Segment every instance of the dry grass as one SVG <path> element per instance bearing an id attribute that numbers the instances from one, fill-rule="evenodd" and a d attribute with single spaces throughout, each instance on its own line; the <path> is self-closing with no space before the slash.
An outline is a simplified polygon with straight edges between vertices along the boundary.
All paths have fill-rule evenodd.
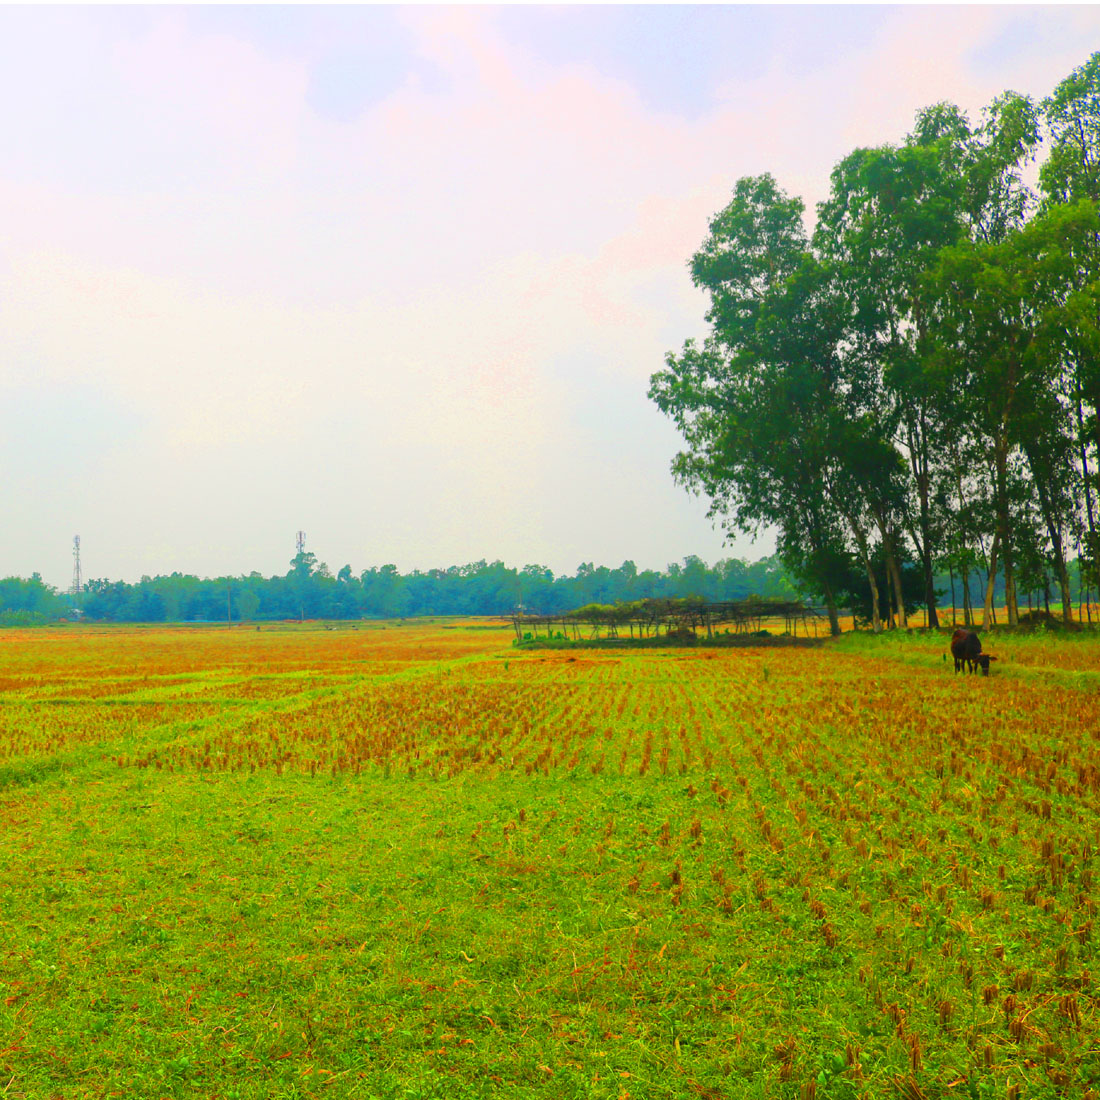
<path id="1" fill-rule="evenodd" d="M 991 678 L 953 676 L 942 637 L 847 638 L 816 649 L 515 652 L 508 629 L 436 623 L 370 629 L 7 631 L 0 661 L 1 898 L 0 1063 L 10 1096 L 658 1096 L 1006 1096 L 1084 1096 L 1100 1079 L 1094 997 L 1095 854 L 1100 844 L 1100 699 L 1086 673 L 1100 653 L 1092 639 L 996 638 L 1002 658 Z"/>

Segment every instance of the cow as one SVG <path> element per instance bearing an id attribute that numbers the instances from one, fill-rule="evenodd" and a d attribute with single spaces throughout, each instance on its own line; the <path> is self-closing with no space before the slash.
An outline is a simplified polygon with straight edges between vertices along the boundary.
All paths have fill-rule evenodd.
<path id="1" fill-rule="evenodd" d="M 981 652 L 980 640 L 971 632 L 958 626 L 951 635 L 950 648 L 954 662 L 954 670 L 957 675 L 963 668 L 968 658 L 968 654 L 971 648 L 975 654 Z"/>
<path id="2" fill-rule="evenodd" d="M 957 627 L 951 638 L 950 647 L 956 673 L 962 671 L 965 665 L 966 671 L 972 673 L 980 666 L 983 675 L 988 676 L 990 662 L 997 659 L 993 655 L 983 654 L 980 640 L 975 632 Z"/>

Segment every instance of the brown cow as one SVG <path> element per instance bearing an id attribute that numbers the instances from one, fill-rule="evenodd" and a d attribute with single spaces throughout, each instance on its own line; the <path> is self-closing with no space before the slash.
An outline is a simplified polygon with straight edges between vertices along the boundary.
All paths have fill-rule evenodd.
<path id="1" fill-rule="evenodd" d="M 965 667 L 966 671 L 972 673 L 980 667 L 984 676 L 989 676 L 989 663 L 997 658 L 982 652 L 980 638 L 972 631 L 957 627 L 952 636 L 950 646 L 956 674 Z"/>

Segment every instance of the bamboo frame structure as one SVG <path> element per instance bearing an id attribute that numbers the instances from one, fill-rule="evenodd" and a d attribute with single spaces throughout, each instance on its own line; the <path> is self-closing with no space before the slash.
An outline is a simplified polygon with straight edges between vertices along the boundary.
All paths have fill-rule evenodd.
<path id="1" fill-rule="evenodd" d="M 612 605 L 591 604 L 569 612 L 545 615 L 516 611 L 511 617 L 517 640 L 523 641 L 525 632 L 538 639 L 540 628 L 545 629 L 548 640 L 558 633 L 566 639 L 580 640 L 582 633 L 588 638 L 621 638 L 627 630 L 631 638 L 655 637 L 661 634 L 690 634 L 697 638 L 699 629 L 705 628 L 707 637 L 712 637 L 719 626 L 732 627 L 734 633 L 747 634 L 762 631 L 764 620 L 783 619 L 786 633 L 796 637 L 800 623 L 808 636 L 817 636 L 817 628 L 824 611 L 799 602 L 754 598 L 738 601 L 710 601 L 692 598 L 680 599 L 649 599 Z"/>

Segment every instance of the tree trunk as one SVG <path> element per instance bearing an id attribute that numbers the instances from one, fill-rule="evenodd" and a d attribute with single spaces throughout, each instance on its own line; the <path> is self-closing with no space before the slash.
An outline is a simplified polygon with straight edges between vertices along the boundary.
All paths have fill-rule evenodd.
<path id="1" fill-rule="evenodd" d="M 881 538 L 885 563 L 887 589 L 893 588 L 893 604 L 897 611 L 897 623 L 903 627 L 907 625 L 900 583 L 900 575 L 896 561 L 895 540 L 884 512 L 880 511 L 875 513 L 875 522 Z"/>
<path id="2" fill-rule="evenodd" d="M 921 555 L 925 584 L 925 602 L 927 610 L 928 626 L 935 628 L 939 626 L 934 583 L 934 577 L 931 554 L 927 550 Z"/>
<path id="3" fill-rule="evenodd" d="M 918 492 L 921 538 L 917 546 L 924 576 L 925 598 L 929 625 L 937 628 L 939 624 L 935 603 L 931 545 L 930 479 L 927 456 L 928 440 L 928 430 L 923 409 L 919 415 L 920 425 L 916 435 L 921 441 L 920 446 L 914 446 L 914 435 L 910 430 L 909 443 L 911 463 Z M 905 625 L 903 610 L 903 625 Z"/>
<path id="4" fill-rule="evenodd" d="M 997 557 L 999 546 L 1000 532 L 995 530 L 991 548 L 985 595 L 983 613 L 982 631 L 990 629 L 993 621 L 993 612 L 992 607 L 997 568 Z"/>
<path id="5" fill-rule="evenodd" d="M 872 606 L 872 627 L 874 634 L 882 633 L 882 626 L 880 610 L 880 600 L 879 591 L 872 564 L 868 555 L 864 551 L 864 560 L 871 594 Z"/>
<path id="6" fill-rule="evenodd" d="M 968 628 L 972 628 L 973 616 L 973 609 L 969 578 L 969 568 L 967 564 L 967 556 L 969 552 L 965 544 L 966 540 L 965 532 L 961 532 L 962 536 L 961 540 L 962 544 L 960 565 L 962 584 L 962 601 L 964 625 Z M 965 508 L 965 499 L 963 491 L 961 463 L 956 452 L 956 466 L 955 471 L 959 505 L 959 510 L 954 521 L 961 527 Z"/>
<path id="7" fill-rule="evenodd" d="M 1079 431 L 1078 435 L 1084 492 L 1086 507 L 1086 514 L 1090 544 L 1095 544 L 1095 532 L 1093 504 L 1087 455 L 1087 447 L 1085 441 L 1085 434 L 1080 390 L 1078 390 L 1076 411 Z"/>
<path id="8" fill-rule="evenodd" d="M 907 614 L 905 610 L 903 589 L 900 571 L 896 558 L 892 552 L 887 555 L 887 571 L 894 587 L 895 603 L 897 608 L 899 628 L 908 628 Z"/>
<path id="9" fill-rule="evenodd" d="M 1009 546 L 1007 540 L 1002 555 L 1004 565 L 1005 581 L 1006 612 L 1009 626 L 1017 626 L 1019 621 L 1018 596 L 1014 572 L 1014 567 Z"/>
<path id="10" fill-rule="evenodd" d="M 1087 474 L 1087 462 L 1084 444 L 1084 437 L 1082 434 L 1081 443 L 1083 470 L 1085 475 L 1086 497 L 1090 540 L 1090 549 L 1095 554 L 1096 542 L 1096 535 L 1093 523 L 1093 514 L 1091 496 Z M 1097 447 L 1097 452 L 1100 456 L 1100 392 L 1095 392 L 1089 395 L 1093 405 L 1094 414 L 1093 418 L 1094 440 Z M 1078 407 L 1078 416 L 1081 416 L 1080 401 Z"/>
<path id="11" fill-rule="evenodd" d="M 918 537 L 912 523 L 906 523 L 906 530 L 912 540 L 921 564 L 924 584 L 924 601 L 926 609 L 926 626 L 936 628 L 940 625 L 937 608 L 934 585 L 934 575 L 932 554 L 927 542 Z"/>
<path id="12" fill-rule="evenodd" d="M 1063 621 L 1067 623 L 1073 623 L 1072 608 L 1072 596 L 1068 568 L 1064 562 L 1060 566 L 1058 574 L 1059 586 L 1061 591 L 1063 612 Z"/>
<path id="13" fill-rule="evenodd" d="M 1084 606 L 1089 626 L 1091 627 L 1092 623 L 1091 616 L 1091 602 L 1089 598 L 1085 583 L 1085 571 L 1082 564 L 1080 547 L 1078 547 L 1079 592 L 1078 599 L 1079 607 Z"/>
<path id="14" fill-rule="evenodd" d="M 953 566 L 949 566 L 949 576 L 950 580 L 952 604 L 952 627 L 956 626 L 956 597 L 955 582 L 953 570 Z"/>
<path id="15" fill-rule="evenodd" d="M 1073 622 L 1072 606 L 1061 526 L 1058 522 L 1054 502 L 1048 489 L 1046 481 L 1040 476 L 1043 472 L 1041 463 L 1036 459 L 1032 450 L 1027 448 L 1026 453 L 1039 500 L 1040 506 L 1054 555 L 1054 564 L 1062 590 L 1063 598 L 1062 607 L 1063 621 L 1068 624 Z M 1091 514 L 1091 503 L 1088 508 Z"/>
<path id="16" fill-rule="evenodd" d="M 1048 527 L 1054 553 L 1054 563 L 1056 572 L 1062 592 L 1062 613 L 1063 621 L 1068 624 L 1073 623 L 1072 597 L 1069 583 L 1068 568 L 1061 533 L 1054 524 L 1050 523 Z"/>
<path id="17" fill-rule="evenodd" d="M 896 540 L 885 514 L 880 512 L 875 518 L 882 542 L 885 564 L 887 585 L 893 588 L 893 602 L 897 615 L 897 625 L 903 628 L 907 627 L 907 617 L 905 611 L 900 572 L 896 555 Z"/>
<path id="18" fill-rule="evenodd" d="M 873 633 L 878 634 L 882 632 L 882 627 L 880 607 L 880 594 L 872 563 L 869 547 L 865 531 L 849 512 L 844 512 L 845 516 L 851 529 L 866 570 L 870 590 L 872 605 L 872 625 Z"/>
<path id="19" fill-rule="evenodd" d="M 841 632 L 839 621 L 839 617 L 834 595 L 830 586 L 823 586 L 830 627 L 830 634 L 833 636 L 839 636 Z"/>
<path id="20" fill-rule="evenodd" d="M 997 536 L 999 537 L 1005 580 L 1005 594 L 1008 625 L 1014 628 L 1018 623 L 1018 609 L 1013 554 L 1011 521 L 1008 498 L 1007 472 L 1008 450 L 1008 442 L 1005 436 L 1001 435 L 997 442 L 995 455 L 996 477 Z"/>
<path id="21" fill-rule="evenodd" d="M 1078 543 L 1078 569 L 1083 581 L 1083 566 L 1094 559 L 1096 555 L 1097 539 L 1095 527 L 1092 491 L 1087 454 L 1086 434 L 1082 404 L 1082 390 L 1078 381 L 1075 394 L 1076 402 L 1076 415 L 1078 426 L 1078 437 L 1088 532 L 1086 540 L 1085 561 L 1082 561 L 1081 547 Z M 1096 396 L 1094 395 L 1094 406 L 1098 415 L 1094 418 L 1097 444 L 1100 449 L 1100 405 L 1096 405 Z M 1088 621 L 1091 626 L 1091 609 L 1089 603 L 1081 599 L 1082 584 L 1079 584 L 1079 607 L 1083 602 Z M 1079 363 L 1075 369 L 1080 370 Z"/>

